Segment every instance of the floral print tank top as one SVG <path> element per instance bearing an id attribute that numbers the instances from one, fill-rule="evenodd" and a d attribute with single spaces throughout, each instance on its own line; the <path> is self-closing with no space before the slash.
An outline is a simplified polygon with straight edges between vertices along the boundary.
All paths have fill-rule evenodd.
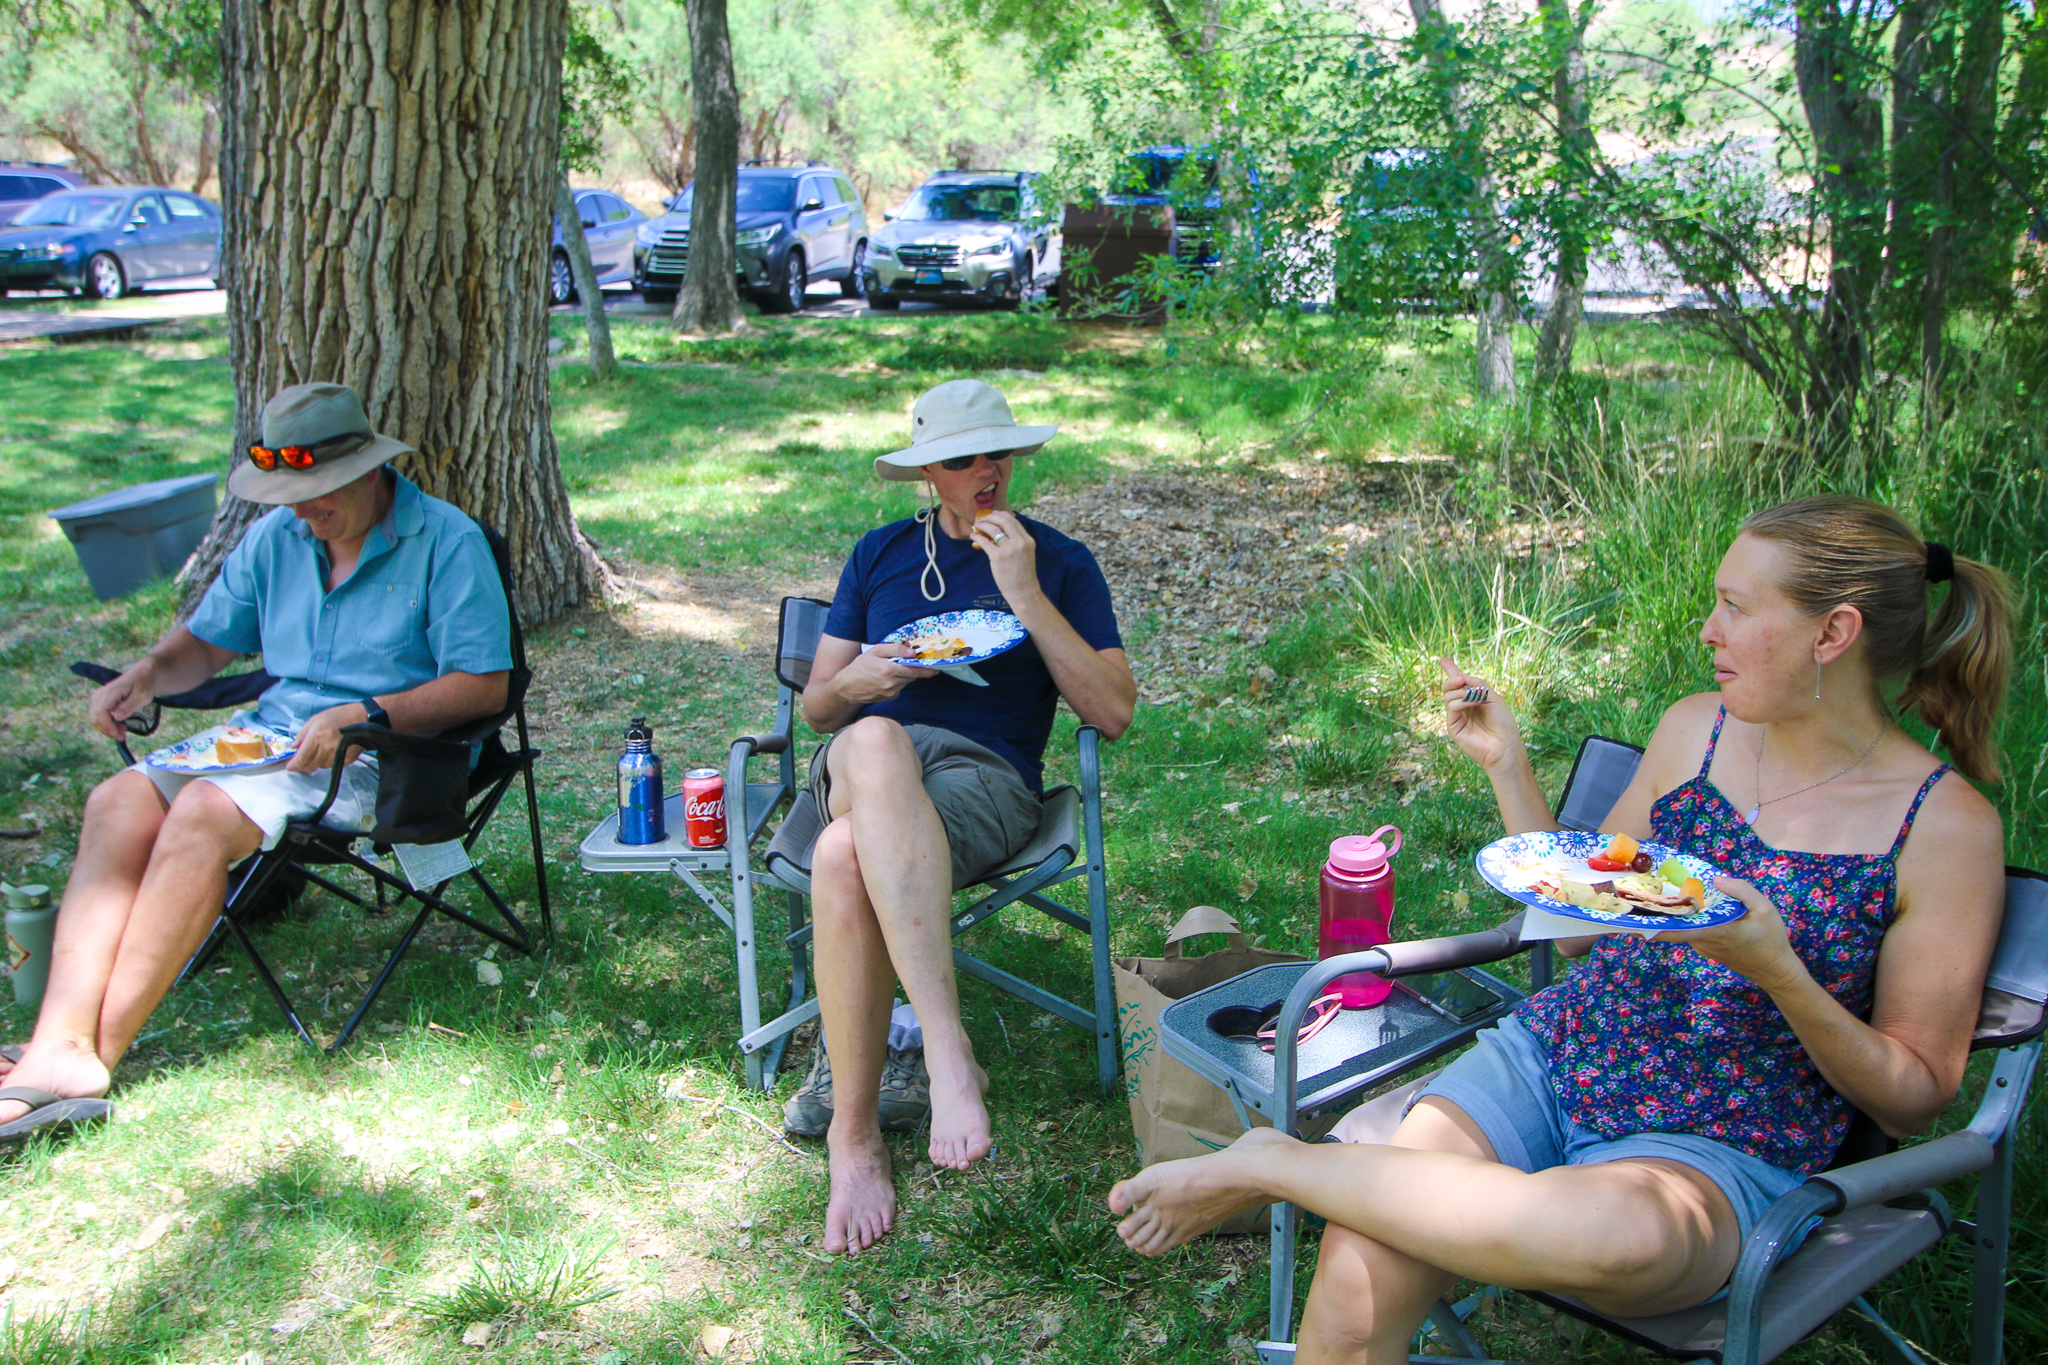
<path id="1" fill-rule="evenodd" d="M 1641 1132 L 1687 1133 L 1709 1138 L 1788 1170 L 1808 1175 L 1825 1169 L 1849 1126 L 1852 1107 L 1822 1079 L 1768 994 L 1686 946 L 1609 933 L 1558 983 L 1525 1001 L 1515 1014 L 1547 1050 L 1553 1084 L 1572 1120 L 1610 1140 Z M 1815 979 L 1853 1015 L 1868 1019 L 1880 943 L 1895 914 L 1896 861 L 1923 800 L 1950 765 L 1935 770 L 1919 788 L 1891 849 L 1883 855 L 1825 854 L 1775 849 L 1761 840 L 1707 776 L 1726 715 L 1721 711 L 1699 773 L 1653 804 L 1652 837 L 1718 864 L 1726 875 L 1746 879 L 1771 898 L 1789 928 L 1792 945 Z"/>

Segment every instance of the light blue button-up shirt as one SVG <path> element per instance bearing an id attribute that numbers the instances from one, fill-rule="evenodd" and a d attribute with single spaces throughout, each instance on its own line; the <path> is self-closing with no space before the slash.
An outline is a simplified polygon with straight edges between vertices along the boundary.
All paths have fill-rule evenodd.
<path id="1" fill-rule="evenodd" d="M 509 608 L 489 545 L 477 524 L 453 506 L 427 495 L 396 471 L 393 505 L 366 538 L 356 568 L 338 588 L 325 590 L 330 564 L 327 548 L 288 507 L 279 507 L 252 524 L 187 624 L 194 636 L 237 653 L 261 653 L 265 669 L 278 679 L 254 709 L 259 725 L 293 735 L 316 713 L 337 705 L 408 690 L 452 672 L 487 674 L 512 668 Z"/>

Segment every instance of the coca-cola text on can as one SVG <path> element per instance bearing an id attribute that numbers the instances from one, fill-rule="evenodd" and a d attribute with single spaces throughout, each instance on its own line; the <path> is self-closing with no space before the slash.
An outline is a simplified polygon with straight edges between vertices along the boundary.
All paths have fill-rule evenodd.
<path id="1" fill-rule="evenodd" d="M 693 848 L 712 848 L 724 846 L 727 838 L 727 823 L 723 777 L 717 769 L 706 768 L 687 771 L 684 778 L 686 839 Z"/>

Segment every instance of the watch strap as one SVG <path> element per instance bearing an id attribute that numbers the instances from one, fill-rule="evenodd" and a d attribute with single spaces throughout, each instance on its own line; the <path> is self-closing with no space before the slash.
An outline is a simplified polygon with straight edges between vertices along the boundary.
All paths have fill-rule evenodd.
<path id="1" fill-rule="evenodd" d="M 362 699 L 362 704 L 366 710 L 366 722 L 388 728 L 390 727 L 390 720 L 387 710 L 373 697 Z"/>

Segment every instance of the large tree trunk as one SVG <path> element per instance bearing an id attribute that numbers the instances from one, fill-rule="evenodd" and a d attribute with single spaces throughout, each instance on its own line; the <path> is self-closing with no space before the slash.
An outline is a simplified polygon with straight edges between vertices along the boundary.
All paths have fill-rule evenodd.
<path id="1" fill-rule="evenodd" d="M 1583 310 L 1588 260 L 1583 187 L 1591 178 L 1593 160 L 1587 106 L 1587 74 L 1582 41 L 1584 19 L 1574 19 L 1568 0 L 1538 0 L 1544 27 L 1557 63 L 1553 76 L 1553 99 L 1557 128 L 1558 178 L 1566 187 L 1555 227 L 1557 255 L 1552 303 L 1539 339 L 1535 368 L 1539 382 L 1552 382 L 1570 375 L 1577 327 Z"/>
<path id="2" fill-rule="evenodd" d="M 1803 416 L 1807 440 L 1830 459 L 1846 452 L 1872 368 L 1871 339 L 1876 290 L 1881 280 L 1887 205 L 1882 102 L 1863 81 L 1865 73 L 1854 59 L 1855 20 L 1842 12 L 1835 0 L 1824 0 L 1803 9 L 1793 51 L 1797 85 L 1819 163 L 1816 179 L 1828 225 L 1829 278 L 1816 327 Z"/>
<path id="3" fill-rule="evenodd" d="M 686 332 L 729 333 L 744 327 L 736 284 L 736 193 L 740 124 L 739 102 L 728 29 L 726 0 L 686 0 L 692 55 L 692 92 L 697 136 L 689 253 L 685 276 L 672 316 L 673 325 Z"/>
<path id="4" fill-rule="evenodd" d="M 571 187 L 566 174 L 555 182 L 556 218 L 563 226 L 564 248 L 584 315 L 593 376 L 600 381 L 609 380 L 617 368 L 601 289 L 597 280 Z"/>
<path id="5" fill-rule="evenodd" d="M 1422 56 L 1437 80 L 1456 153 L 1465 163 L 1474 183 L 1470 209 L 1478 245 L 1479 292 L 1477 325 L 1476 386 L 1482 399 L 1512 401 L 1517 391 L 1511 332 L 1517 321 L 1515 282 L 1518 271 L 1501 218 L 1497 192 L 1482 128 L 1470 95 L 1455 65 L 1456 34 L 1443 15 L 1439 0 L 1409 0 Z"/>
<path id="6" fill-rule="evenodd" d="M 575 526 L 550 428 L 544 283 L 555 179 L 564 0 L 359 0 L 339 8 L 316 0 L 227 0 L 223 28 L 224 92 L 222 192 L 230 354 L 237 391 L 233 459 L 258 438 L 262 404 L 280 387 L 313 380 L 349 383 L 360 393 L 373 426 L 418 448 L 398 464 L 409 479 L 503 533 L 511 547 L 521 619 L 539 622 L 606 589 L 611 576 Z M 229 497 L 183 578 L 193 602 L 260 508 Z"/>

